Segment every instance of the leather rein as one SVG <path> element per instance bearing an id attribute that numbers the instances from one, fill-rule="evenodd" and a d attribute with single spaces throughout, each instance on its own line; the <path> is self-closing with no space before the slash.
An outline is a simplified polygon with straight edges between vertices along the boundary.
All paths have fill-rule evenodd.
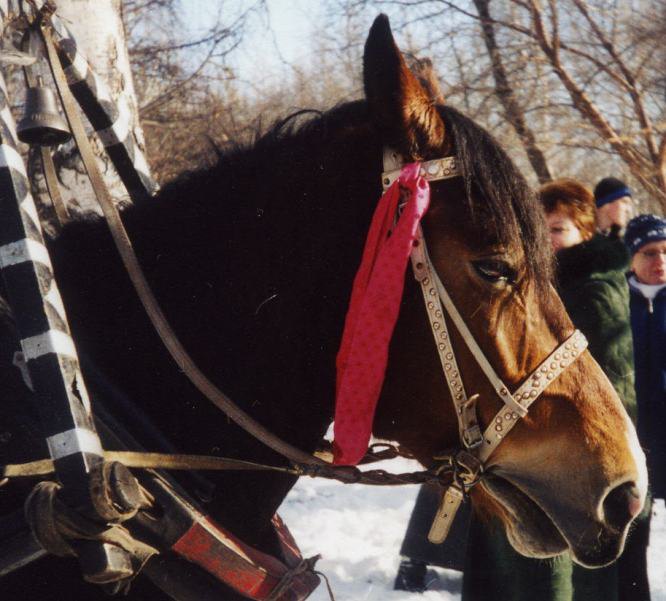
<path id="1" fill-rule="evenodd" d="M 298 476 L 326 477 L 348 483 L 387 485 L 437 482 L 446 488 L 429 537 L 434 542 L 440 542 L 445 538 L 456 511 L 470 489 L 482 478 L 484 463 L 518 420 L 526 415 L 529 407 L 545 389 L 588 346 L 585 337 L 577 330 L 543 361 L 513 394 L 501 380 L 484 355 L 452 301 L 431 262 L 420 225 L 411 255 L 414 276 L 420 285 L 430 325 L 457 417 L 462 449 L 455 453 L 435 456 L 432 469 L 404 474 L 392 474 L 383 470 L 360 470 L 353 466 L 333 466 L 319 457 L 305 452 L 280 439 L 239 408 L 200 371 L 180 343 L 161 310 L 145 278 L 119 214 L 104 183 L 58 56 L 48 15 L 44 15 L 40 25 L 49 61 L 60 97 L 82 159 L 122 260 L 147 314 L 165 346 L 182 371 L 206 398 L 251 435 L 292 462 L 292 468 L 264 465 L 219 457 L 130 452 L 105 452 L 106 459 L 122 461 L 128 467 L 174 469 L 236 470 L 274 470 Z M 477 395 L 467 396 L 450 341 L 445 312 L 454 323 L 470 351 L 505 405 L 481 434 L 476 412 Z M 31 477 L 47 475 L 54 470 L 50 459 L 0 467 L 0 486 L 12 477 Z M 429 182 L 462 176 L 454 156 L 421 163 L 421 175 Z M 388 149 L 384 153 L 383 185 L 386 190 L 399 176 L 403 161 L 397 153 Z M 410 457 L 407 453 L 391 445 L 386 445 L 379 453 L 369 449 L 368 462 L 399 456 Z"/>

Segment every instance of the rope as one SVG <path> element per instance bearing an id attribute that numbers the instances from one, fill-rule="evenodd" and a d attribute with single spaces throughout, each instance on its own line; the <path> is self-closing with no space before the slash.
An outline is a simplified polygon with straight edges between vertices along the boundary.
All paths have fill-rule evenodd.
<path id="1" fill-rule="evenodd" d="M 272 466 L 223 457 L 179 454 L 150 453 L 131 451 L 103 451 L 104 459 L 108 462 L 118 461 L 129 468 L 148 469 L 223 471 L 231 470 L 274 471 L 297 476 L 333 479 L 346 484 L 361 484 L 379 486 L 436 483 L 443 485 L 449 484 L 456 468 L 452 455 L 437 456 L 438 463 L 429 470 L 396 474 L 380 469 L 362 471 L 352 466 L 296 464 L 291 467 Z M 4 479 L 48 476 L 55 472 L 53 459 L 42 459 L 25 463 L 0 466 L 0 485 L 4 484 Z"/>
<path id="2" fill-rule="evenodd" d="M 322 557 L 318 554 L 309 558 L 302 559 L 297 565 L 286 572 L 282 577 L 279 582 L 271 592 L 265 601 L 278 601 L 281 597 L 283 593 L 290 589 L 293 581 L 298 576 L 307 572 L 320 573 L 314 571 L 314 567 L 317 561 Z"/>

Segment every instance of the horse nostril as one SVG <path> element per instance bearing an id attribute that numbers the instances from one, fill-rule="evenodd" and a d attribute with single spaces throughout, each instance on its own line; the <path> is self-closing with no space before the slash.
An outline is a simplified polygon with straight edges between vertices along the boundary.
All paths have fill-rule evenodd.
<path id="1" fill-rule="evenodd" d="M 640 513 L 643 505 L 639 491 L 634 482 L 625 482 L 609 492 L 603 502 L 603 507 L 605 519 L 608 524 L 616 527 L 622 529 L 635 517 Z"/>

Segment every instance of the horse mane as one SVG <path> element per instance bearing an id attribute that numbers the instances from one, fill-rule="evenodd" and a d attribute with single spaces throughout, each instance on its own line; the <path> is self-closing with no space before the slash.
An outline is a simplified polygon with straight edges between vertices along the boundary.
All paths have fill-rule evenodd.
<path id="1" fill-rule="evenodd" d="M 354 128 L 365 127 L 372 145 L 377 147 L 377 165 L 380 170 L 380 148 L 367 106 L 363 100 L 339 105 L 325 112 L 307 109 L 297 111 L 274 123 L 266 131 L 258 132 L 251 143 L 218 150 L 217 165 L 194 172 L 186 173 L 164 187 L 161 197 L 206 198 L 207 194 L 192 192 L 196 188 L 229 190 L 228 184 L 223 188 L 213 182 L 224 179 L 233 188 L 233 180 L 244 181 L 265 172 L 267 164 L 281 176 L 271 183 L 283 189 L 296 189 L 293 183 L 302 188 L 305 180 L 312 180 L 308 185 L 314 189 L 303 198 L 292 198 L 291 211 L 272 211 L 276 229 L 280 229 L 280 220 L 295 219 L 294 227 L 313 227 L 311 222 L 317 175 L 307 174 L 298 167 L 307 165 L 312 172 L 314 163 L 325 161 L 322 148 L 342 130 L 350 131 Z M 540 288 L 551 282 L 553 261 L 546 235 L 542 210 L 530 186 L 500 145 L 489 133 L 469 118 L 450 106 L 437 105 L 439 112 L 454 143 L 454 150 L 462 170 L 466 195 L 466 210 L 473 224 L 505 246 L 518 239 L 522 245 L 529 278 Z M 245 221 L 257 221 L 256 211 L 228 204 L 234 200 L 221 199 L 226 214 L 233 213 L 237 226 L 243 227 Z M 368 217 L 379 195 L 379 172 L 357 176 L 376 179 L 377 194 L 368 198 L 368 205 L 354 210 L 362 221 Z M 319 189 L 322 204 L 331 201 L 332 192 Z M 350 147 L 346 152 L 353 153 L 358 150 Z M 246 200 L 240 198 L 235 201 L 242 203 Z M 327 165 L 329 171 L 336 167 Z M 298 219 L 307 220 L 299 224 Z"/>
<path id="2" fill-rule="evenodd" d="M 499 243 L 508 245 L 511 240 L 520 240 L 523 248 L 528 275 L 540 290 L 552 280 L 553 268 L 553 257 L 547 237 L 542 208 L 533 190 L 501 146 L 488 132 L 462 113 L 449 106 L 440 106 L 439 111 L 449 134 L 453 136 L 455 152 L 463 174 L 468 212 L 477 225 L 491 228 Z M 483 205 L 478 205 L 474 198 L 480 199 Z"/>

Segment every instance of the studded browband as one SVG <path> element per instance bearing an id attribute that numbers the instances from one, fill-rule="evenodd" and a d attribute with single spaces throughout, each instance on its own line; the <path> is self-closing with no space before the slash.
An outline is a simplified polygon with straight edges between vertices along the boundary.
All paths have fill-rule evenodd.
<path id="1" fill-rule="evenodd" d="M 453 457 L 449 455 L 441 458 L 449 465 L 453 464 L 456 476 L 452 484 L 446 488 L 428 537 L 432 543 L 441 543 L 446 538 L 456 513 L 468 490 L 480 480 L 485 462 L 520 418 L 527 415 L 529 407 L 541 394 L 588 346 L 585 336 L 577 330 L 561 344 L 528 376 L 515 392 L 511 392 L 490 364 L 453 302 L 432 264 L 422 230 L 419 226 L 411 255 L 414 276 L 420 285 L 431 329 L 446 381 L 454 406 L 459 428 L 459 434 L 463 449 Z M 455 356 L 444 312 L 455 325 L 462 338 L 504 405 L 481 433 L 476 408 L 479 394 L 467 395 Z M 445 157 L 420 163 L 420 175 L 429 182 L 462 176 L 455 157 Z M 382 184 L 385 190 L 399 177 L 403 162 L 398 152 L 385 148 Z"/>

